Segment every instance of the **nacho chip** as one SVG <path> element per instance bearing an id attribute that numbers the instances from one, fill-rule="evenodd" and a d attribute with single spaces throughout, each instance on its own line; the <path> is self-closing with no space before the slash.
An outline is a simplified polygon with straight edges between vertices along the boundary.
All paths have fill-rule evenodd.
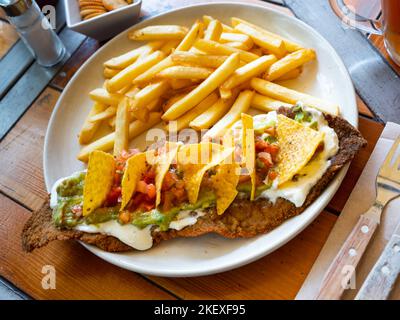
<path id="1" fill-rule="evenodd" d="M 226 158 L 233 152 L 233 148 L 226 149 L 221 145 L 205 142 L 201 143 L 188 145 L 182 147 L 178 154 L 178 165 L 183 169 L 183 178 L 188 196 L 189 202 L 193 204 L 197 201 L 200 188 L 203 177 L 206 171 L 222 162 Z"/>
<path id="2" fill-rule="evenodd" d="M 296 121 L 282 115 L 278 115 L 277 132 L 277 137 L 280 150 L 278 156 L 278 164 L 277 168 L 278 178 L 278 186 L 292 179 L 295 174 L 296 174 L 307 164 L 314 154 L 317 148 L 324 138 L 324 134 L 303 125 Z"/>
<path id="3" fill-rule="evenodd" d="M 126 206 L 132 197 L 136 189 L 137 183 L 145 172 L 147 168 L 146 163 L 146 153 L 138 153 L 127 160 L 124 173 L 121 184 L 122 190 L 122 200 L 120 210 L 122 211 Z"/>
<path id="4" fill-rule="evenodd" d="M 94 151 L 90 154 L 89 159 L 87 173 L 85 179 L 83 194 L 83 217 L 88 215 L 103 204 L 112 186 L 114 177 L 115 167 L 115 161 L 113 155 L 100 151 Z"/>
<path id="5" fill-rule="evenodd" d="M 242 142 L 243 158 L 247 171 L 251 178 L 252 187 L 251 191 L 250 200 L 254 200 L 255 196 L 256 184 L 255 159 L 255 146 L 254 135 L 253 120 L 252 116 L 243 113 L 241 114 L 242 124 Z"/>
<path id="6" fill-rule="evenodd" d="M 222 163 L 217 167 L 216 174 L 212 178 L 212 184 L 216 194 L 217 198 L 216 202 L 217 210 L 217 215 L 222 215 L 225 211 L 235 199 L 238 193 L 236 188 L 239 181 L 240 165 L 237 163 Z"/>
<path id="7" fill-rule="evenodd" d="M 160 204 L 161 198 L 161 190 L 164 178 L 169 169 L 172 162 L 176 157 L 180 144 L 171 142 L 166 142 L 166 151 L 158 157 L 156 165 L 156 175 L 155 179 L 156 191 L 156 208 Z"/>

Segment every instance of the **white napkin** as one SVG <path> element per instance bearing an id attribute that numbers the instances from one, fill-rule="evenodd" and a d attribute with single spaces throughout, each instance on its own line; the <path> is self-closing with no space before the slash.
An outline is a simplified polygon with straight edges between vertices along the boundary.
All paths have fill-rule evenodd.
<path id="1" fill-rule="evenodd" d="M 314 299 L 317 294 L 322 282 L 325 273 L 343 243 L 354 226 L 357 222 L 360 215 L 366 211 L 372 204 L 375 198 L 375 180 L 377 173 L 394 141 L 400 134 L 400 125 L 388 122 L 382 133 L 368 162 L 330 234 L 326 242 L 295 299 Z M 376 262 L 398 223 L 400 223 L 400 197 L 388 204 L 381 218 L 381 223 L 377 230 L 356 270 L 356 289 L 350 289 L 345 292 L 343 299 L 354 299 L 364 280 Z M 398 279 L 395 287 L 390 296 L 390 299 L 400 299 L 400 279 Z"/>

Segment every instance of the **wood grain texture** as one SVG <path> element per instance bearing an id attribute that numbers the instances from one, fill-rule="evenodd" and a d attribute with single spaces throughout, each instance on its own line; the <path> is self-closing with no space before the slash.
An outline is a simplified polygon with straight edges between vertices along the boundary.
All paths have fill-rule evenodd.
<path id="1" fill-rule="evenodd" d="M 16 42 L 19 38 L 18 35 L 13 26 L 12 26 L 8 23 L 4 21 L 0 20 L 0 60 Z"/>
<path id="2" fill-rule="evenodd" d="M 70 80 L 75 73 L 80 67 L 100 46 L 99 42 L 96 40 L 91 38 L 87 38 L 77 50 L 73 54 L 71 57 L 62 68 L 54 78 L 50 84 L 54 86 L 61 90 L 63 90 Z"/>
<path id="3" fill-rule="evenodd" d="M 366 164 L 384 127 L 383 125 L 379 123 L 372 120 L 361 117 L 359 119 L 359 129 L 363 136 L 368 141 L 368 145 L 364 149 L 360 150 L 352 162 L 346 175 L 340 187 L 331 201 L 328 205 L 328 208 L 337 212 L 340 213 L 343 208 Z"/>
<path id="4" fill-rule="evenodd" d="M 0 274 L 35 299 L 173 299 L 174 297 L 153 285 L 141 276 L 114 266 L 92 255 L 77 242 L 53 242 L 48 246 L 32 253 L 28 254 L 22 251 L 20 234 L 24 224 L 31 213 L 0 193 L 0 243 Z M 44 275 L 41 270 L 45 266 L 53 266 L 56 273 L 56 289 L 43 289 L 42 282 Z"/>
<path id="5" fill-rule="evenodd" d="M 351 284 L 351 280 L 355 275 L 356 268 L 373 236 L 375 231 L 378 226 L 378 221 L 370 218 L 365 215 L 361 215 L 357 223 L 343 244 L 340 250 L 329 267 L 322 283 L 321 288 L 317 296 L 317 300 L 336 300 L 340 299 L 343 293 L 347 288 L 348 284 Z"/>
<path id="6" fill-rule="evenodd" d="M 60 94 L 59 92 L 48 87 L 39 97 L 32 106 L 0 144 L 0 191 L 22 203 L 27 207 L 33 210 L 40 208 L 47 195 L 44 184 L 42 168 L 42 157 L 44 138 L 49 118 L 55 104 Z"/>
<path id="7" fill-rule="evenodd" d="M 190 278 L 171 278 L 149 277 L 154 281 L 183 299 L 293 299 L 301 286 L 312 265 L 319 253 L 328 235 L 336 220 L 336 216 L 324 211 L 311 225 L 290 242 L 274 252 L 259 260 L 241 268 L 215 275 Z"/>

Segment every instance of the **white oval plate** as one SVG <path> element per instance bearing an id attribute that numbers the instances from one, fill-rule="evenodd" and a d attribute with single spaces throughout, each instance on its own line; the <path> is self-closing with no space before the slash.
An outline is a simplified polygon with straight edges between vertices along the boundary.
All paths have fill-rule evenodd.
<path id="1" fill-rule="evenodd" d="M 329 202 L 338 188 L 346 172 L 347 166 L 337 176 L 316 201 L 300 215 L 289 220 L 269 233 L 249 239 L 228 240 L 214 234 L 190 239 L 176 239 L 164 242 L 152 249 L 144 252 L 116 253 L 109 253 L 92 246 L 85 245 L 87 249 L 108 262 L 136 272 L 160 276 L 183 277 L 211 274 L 228 270 L 249 263 L 275 250 L 290 240 L 312 222 Z M 354 88 L 345 66 L 335 51 L 326 40 L 313 29 L 297 19 L 258 5 L 235 3 L 212 3 L 196 5 L 178 9 L 152 18 L 135 25 L 130 30 L 154 24 L 180 24 L 189 26 L 198 18 L 205 14 L 210 15 L 228 24 L 230 17 L 234 16 L 242 18 L 316 50 L 319 61 L 307 66 L 300 78 L 286 83 L 291 87 L 340 104 L 343 117 L 356 126 L 357 122 L 357 111 Z M 110 41 L 95 53 L 75 74 L 59 99 L 51 117 L 45 139 L 44 154 L 44 173 L 46 185 L 48 190 L 57 179 L 83 169 L 84 165 L 75 159 L 80 147 L 77 141 L 77 134 L 91 106 L 88 94 L 91 90 L 102 85 L 104 80 L 102 76 L 102 63 L 112 57 L 121 54 L 139 45 L 127 39 L 127 30 Z M 131 143 L 137 146 L 143 140 L 143 135 Z"/>

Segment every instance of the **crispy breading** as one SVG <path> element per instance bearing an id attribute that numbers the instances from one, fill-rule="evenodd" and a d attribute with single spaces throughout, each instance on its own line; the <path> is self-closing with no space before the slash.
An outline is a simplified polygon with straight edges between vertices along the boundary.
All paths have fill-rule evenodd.
<path id="1" fill-rule="evenodd" d="M 199 218 L 196 224 L 187 227 L 179 231 L 175 230 L 169 230 L 165 232 L 157 232 L 153 229 L 152 234 L 155 246 L 161 241 L 179 237 L 194 237 L 208 233 L 215 233 L 228 238 L 251 237 L 268 232 L 281 224 L 286 220 L 303 212 L 322 192 L 337 172 L 347 163 L 352 160 L 358 151 L 366 145 L 366 140 L 361 136 L 360 132 L 343 119 L 335 116 L 324 115 L 330 126 L 334 129 L 339 139 L 339 151 L 331 160 L 331 165 L 323 176 L 311 190 L 302 206 L 297 208 L 294 204 L 280 197 L 274 204 L 265 199 L 253 201 L 236 199 L 223 215 L 217 215 L 215 208 L 209 210 L 208 214 Z M 98 234 L 90 234 L 78 231 L 57 229 L 52 222 L 51 210 L 47 201 L 40 210 L 34 212 L 26 224 L 22 233 L 23 248 L 29 252 L 37 248 L 44 246 L 51 241 L 75 239 L 94 245 L 106 251 L 113 252 L 118 252 L 134 250 L 114 237 Z M 293 117 L 290 111 L 284 107 L 277 112 Z"/>

